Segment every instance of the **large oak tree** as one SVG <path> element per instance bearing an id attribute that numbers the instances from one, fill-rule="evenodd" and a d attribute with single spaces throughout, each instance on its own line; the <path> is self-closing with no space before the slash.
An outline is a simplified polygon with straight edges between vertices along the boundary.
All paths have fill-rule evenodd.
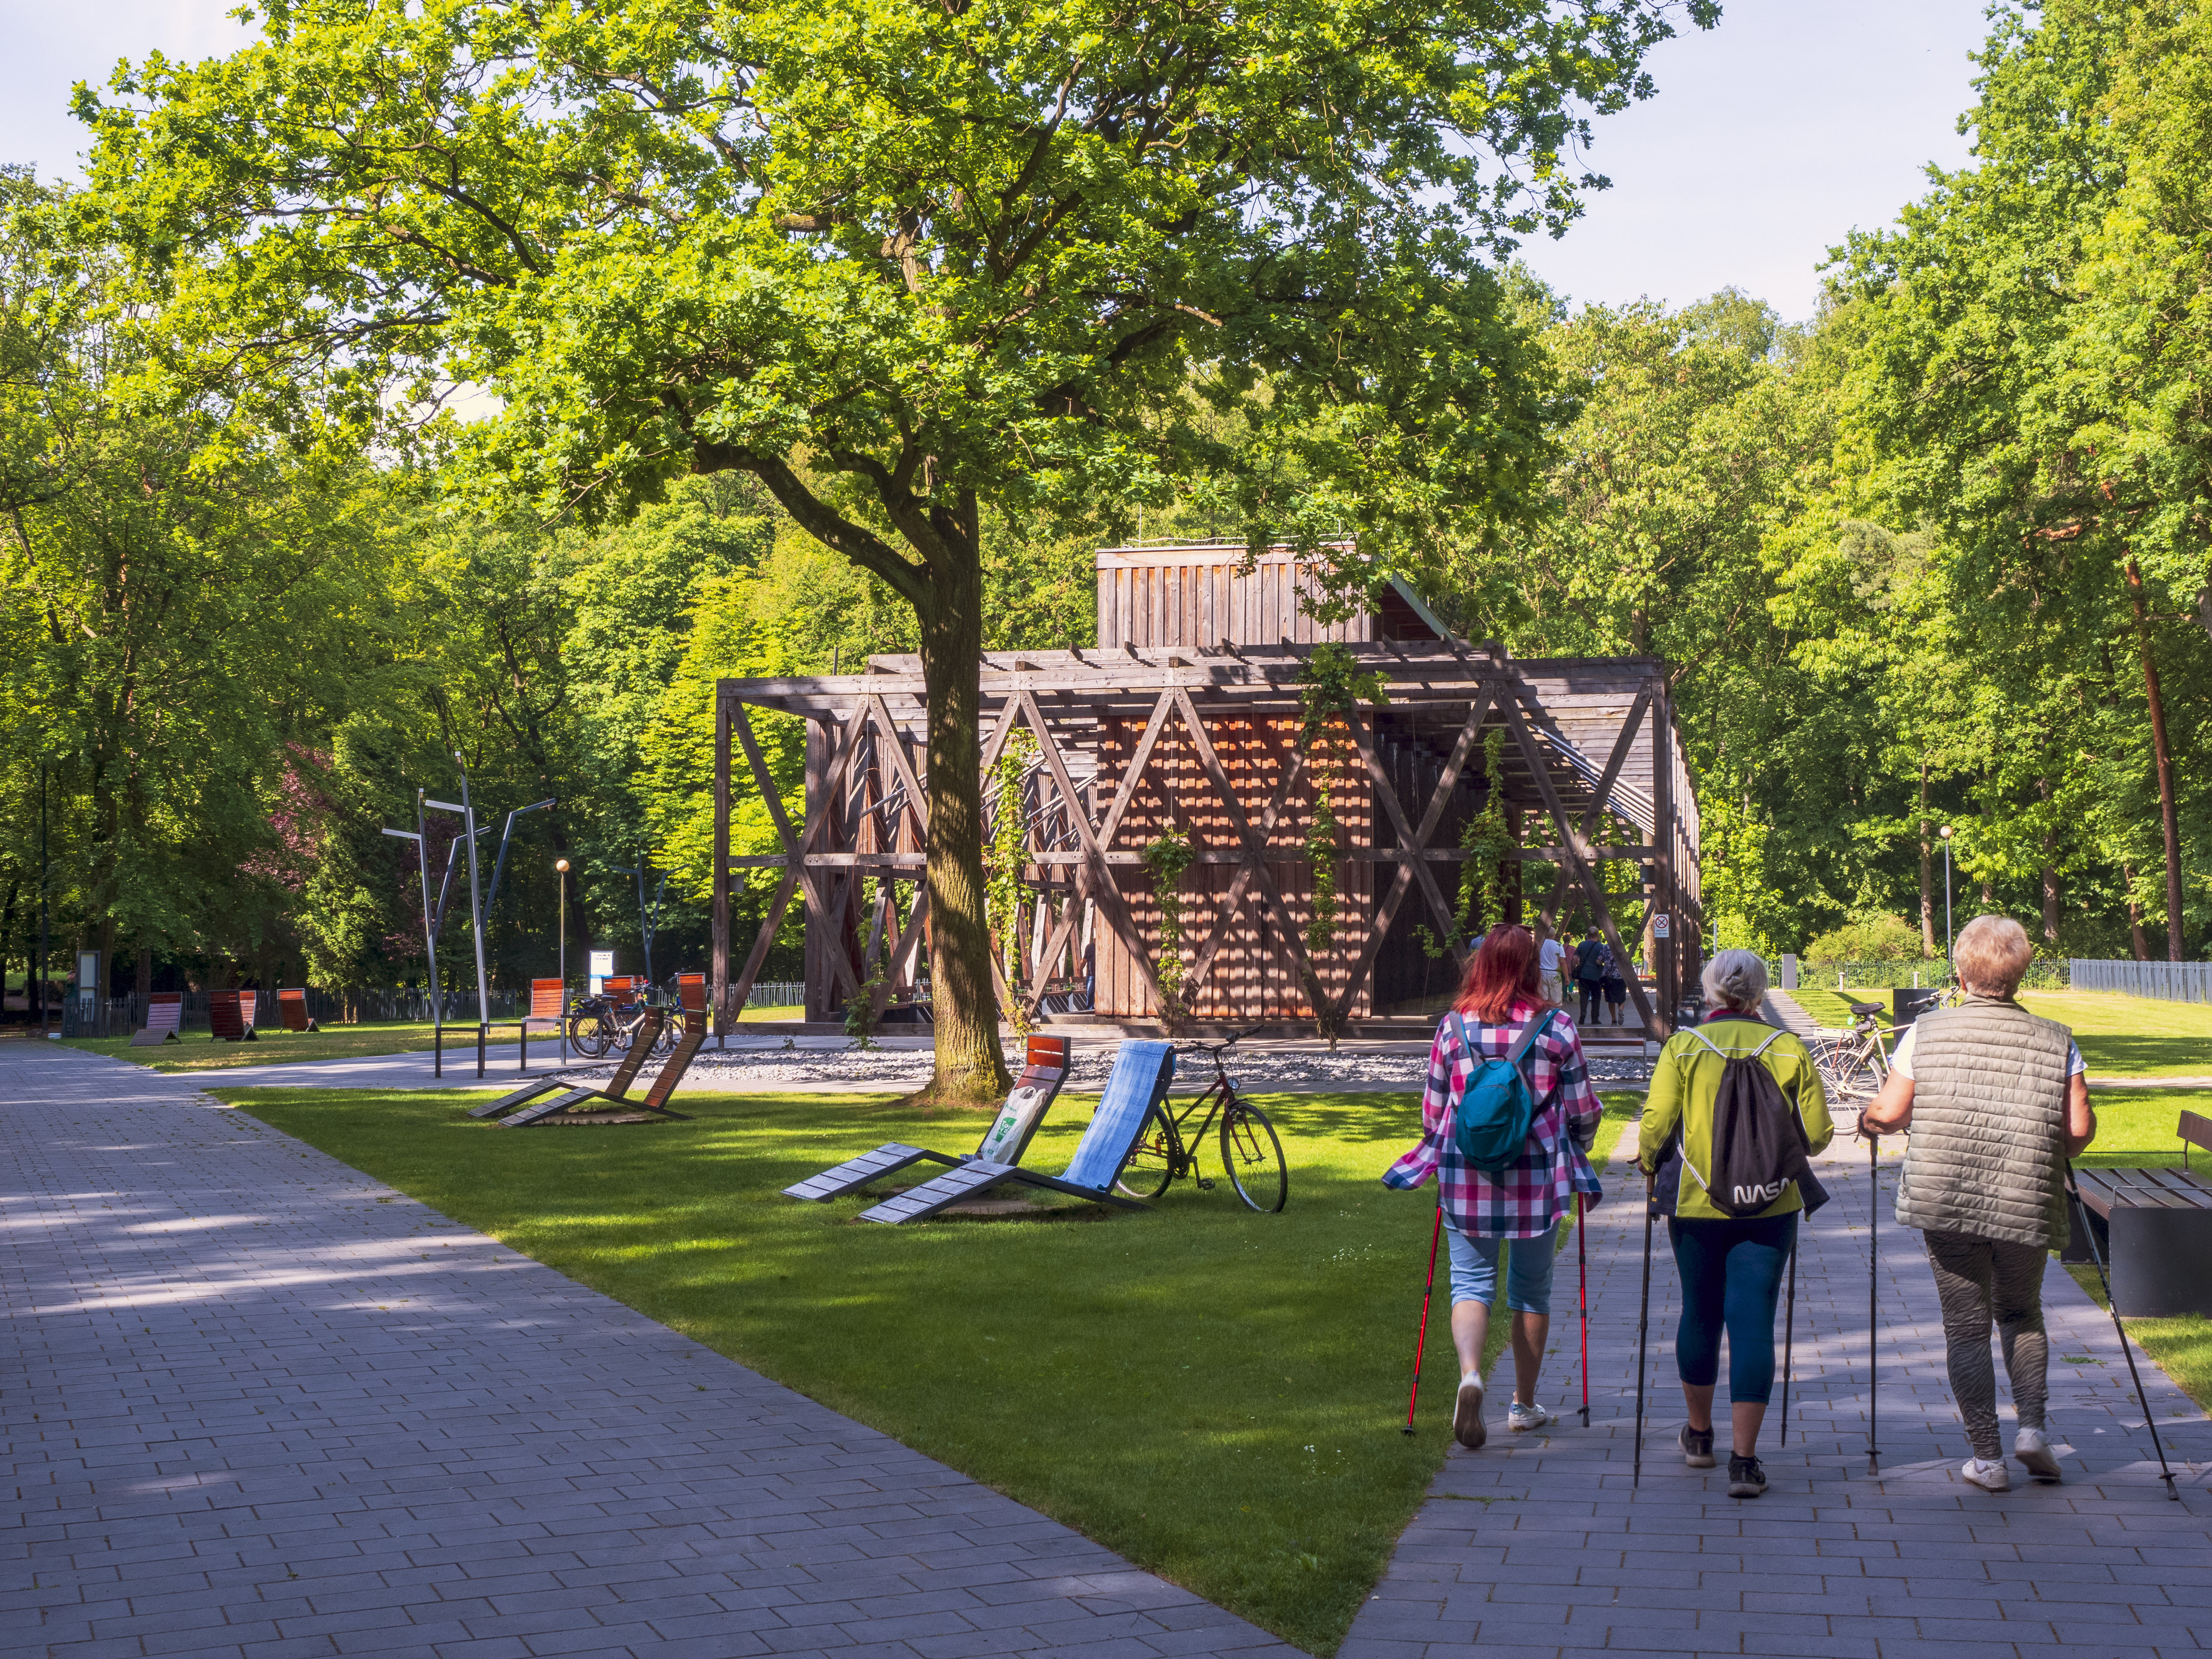
<path id="1" fill-rule="evenodd" d="M 1573 216 L 1586 118 L 1651 90 L 1638 65 L 1679 9 L 1709 27 L 1714 0 L 1291 0 L 1256 8 L 1205 0 L 272 0 L 258 45 L 196 67 L 150 60 L 79 105 L 99 131 L 94 179 L 129 246 L 205 338 L 279 389 L 348 374 L 364 418 L 404 386 L 472 379 L 495 390 L 506 411 L 472 446 L 477 474 L 561 508 L 616 513 L 677 473 L 735 469 L 757 476 L 798 523 L 912 604 L 928 684 L 929 859 L 939 1091 L 969 1097 L 1002 1085 L 984 917 L 978 721 L 982 515 L 1090 511 L 1206 483 L 1255 543 L 1355 531 L 1370 559 L 1443 513 L 1477 521 L 1514 514 L 1539 479 L 1549 405 L 1540 357 L 1504 307 L 1492 267 L 1511 238 Z"/>

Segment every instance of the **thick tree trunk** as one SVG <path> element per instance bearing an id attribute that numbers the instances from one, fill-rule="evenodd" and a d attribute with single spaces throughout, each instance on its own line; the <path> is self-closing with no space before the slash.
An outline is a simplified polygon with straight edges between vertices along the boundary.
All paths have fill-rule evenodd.
<path id="1" fill-rule="evenodd" d="M 2166 870 L 2167 955 L 2170 961 L 2183 960 L 2183 902 L 2178 811 L 2171 749 L 2166 732 L 2160 687 L 2150 635 L 2142 576 L 2136 561 L 2130 556 L 2124 568 L 2134 616 L 2150 718 L 2155 769 L 2160 793 Z"/>
<path id="2" fill-rule="evenodd" d="M 2055 948 L 2058 941 L 2060 899 L 2059 878 L 2053 860 L 2057 838 L 2054 829 L 2045 828 L 2040 843 L 2045 860 L 2040 872 L 2041 921 L 2045 945 Z M 2047 806 L 2052 796 L 2049 778 L 2038 779 L 2039 793 Z"/>
<path id="3" fill-rule="evenodd" d="M 981 640 L 981 564 L 971 539 L 963 570 L 936 572 L 927 607 L 917 605 L 927 697 L 928 820 L 926 854 L 931 909 L 928 937 L 936 1070 L 933 1081 L 919 1098 L 946 1104 L 986 1103 L 1003 1097 L 1012 1085 L 999 1036 L 1000 1014 L 992 978 L 982 854 L 983 822 L 980 694 Z"/>
<path id="4" fill-rule="evenodd" d="M 1934 908 L 1932 879 L 1933 849 L 1930 839 L 1930 822 L 1928 814 L 1929 765 L 1924 757 L 1919 766 L 1919 816 L 1918 825 L 1919 890 L 1920 918 L 1923 957 L 1933 958 L 1936 954 L 1934 930 Z"/>

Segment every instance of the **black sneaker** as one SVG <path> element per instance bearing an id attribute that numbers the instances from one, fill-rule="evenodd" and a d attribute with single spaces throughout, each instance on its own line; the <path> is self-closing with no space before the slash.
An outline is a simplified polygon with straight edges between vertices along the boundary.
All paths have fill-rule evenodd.
<path id="1" fill-rule="evenodd" d="M 1728 1496 L 1739 1498 L 1758 1498 L 1766 1490 L 1767 1481 L 1759 1462 L 1754 1457 L 1732 1454 L 1730 1457 Z"/>
<path id="2" fill-rule="evenodd" d="M 1679 1442 L 1687 1466 L 1695 1468 L 1710 1468 L 1716 1466 L 1713 1430 L 1699 1431 L 1685 1424 L 1680 1431 Z"/>

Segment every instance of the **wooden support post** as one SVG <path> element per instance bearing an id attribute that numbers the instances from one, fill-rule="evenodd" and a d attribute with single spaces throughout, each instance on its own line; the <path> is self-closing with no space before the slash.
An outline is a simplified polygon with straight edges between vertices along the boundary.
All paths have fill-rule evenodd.
<path id="1" fill-rule="evenodd" d="M 1541 751 L 1524 717 L 1516 694 L 1500 697 L 1500 706 L 1558 833 L 1565 860 L 1563 868 L 1582 884 L 1617 961 L 1628 961 L 1593 866 L 1586 856 L 1588 842 L 1565 812 Z M 1626 984 L 1646 1030 L 1662 1039 L 1668 1034 L 1644 994 L 1639 979 L 1631 972 Z"/>
<path id="2" fill-rule="evenodd" d="M 1680 920 L 1675 886 L 1674 858 L 1675 838 L 1671 709 L 1663 673 L 1656 672 L 1647 687 L 1652 696 L 1650 710 L 1656 886 L 1655 916 L 1668 917 L 1668 937 L 1654 939 L 1654 965 L 1662 1015 L 1656 1030 L 1662 1037 L 1670 1034 L 1682 994 L 1677 950 Z"/>

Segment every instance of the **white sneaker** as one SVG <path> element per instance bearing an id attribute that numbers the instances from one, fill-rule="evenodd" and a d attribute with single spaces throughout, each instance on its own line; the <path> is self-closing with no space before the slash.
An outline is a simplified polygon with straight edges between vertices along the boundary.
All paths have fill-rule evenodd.
<path id="1" fill-rule="evenodd" d="M 2008 1492 L 2009 1482 L 2008 1468 L 2002 1460 L 1985 1460 L 1977 1457 L 1969 1460 L 1961 1469 L 1962 1477 L 1968 1483 L 1991 1492 Z"/>
<path id="2" fill-rule="evenodd" d="M 1458 1443 L 1468 1449 L 1480 1449 L 1486 1441 L 1486 1429 L 1483 1412 L 1483 1387 L 1480 1377 L 1470 1376 L 1462 1378 L 1456 1396 L 1453 1424 L 1454 1435 Z"/>
<path id="3" fill-rule="evenodd" d="M 2014 1455 L 2037 1481 L 2057 1484 L 2062 1478 L 2062 1471 L 2055 1456 L 2050 1449 L 2047 1433 L 2044 1430 L 2023 1427 L 2017 1431 Z"/>
<path id="4" fill-rule="evenodd" d="M 1509 1407 L 1509 1428 L 1516 1431 L 1538 1429 L 1554 1420 L 1553 1414 L 1540 1404 L 1524 1405 L 1515 1401 Z"/>

